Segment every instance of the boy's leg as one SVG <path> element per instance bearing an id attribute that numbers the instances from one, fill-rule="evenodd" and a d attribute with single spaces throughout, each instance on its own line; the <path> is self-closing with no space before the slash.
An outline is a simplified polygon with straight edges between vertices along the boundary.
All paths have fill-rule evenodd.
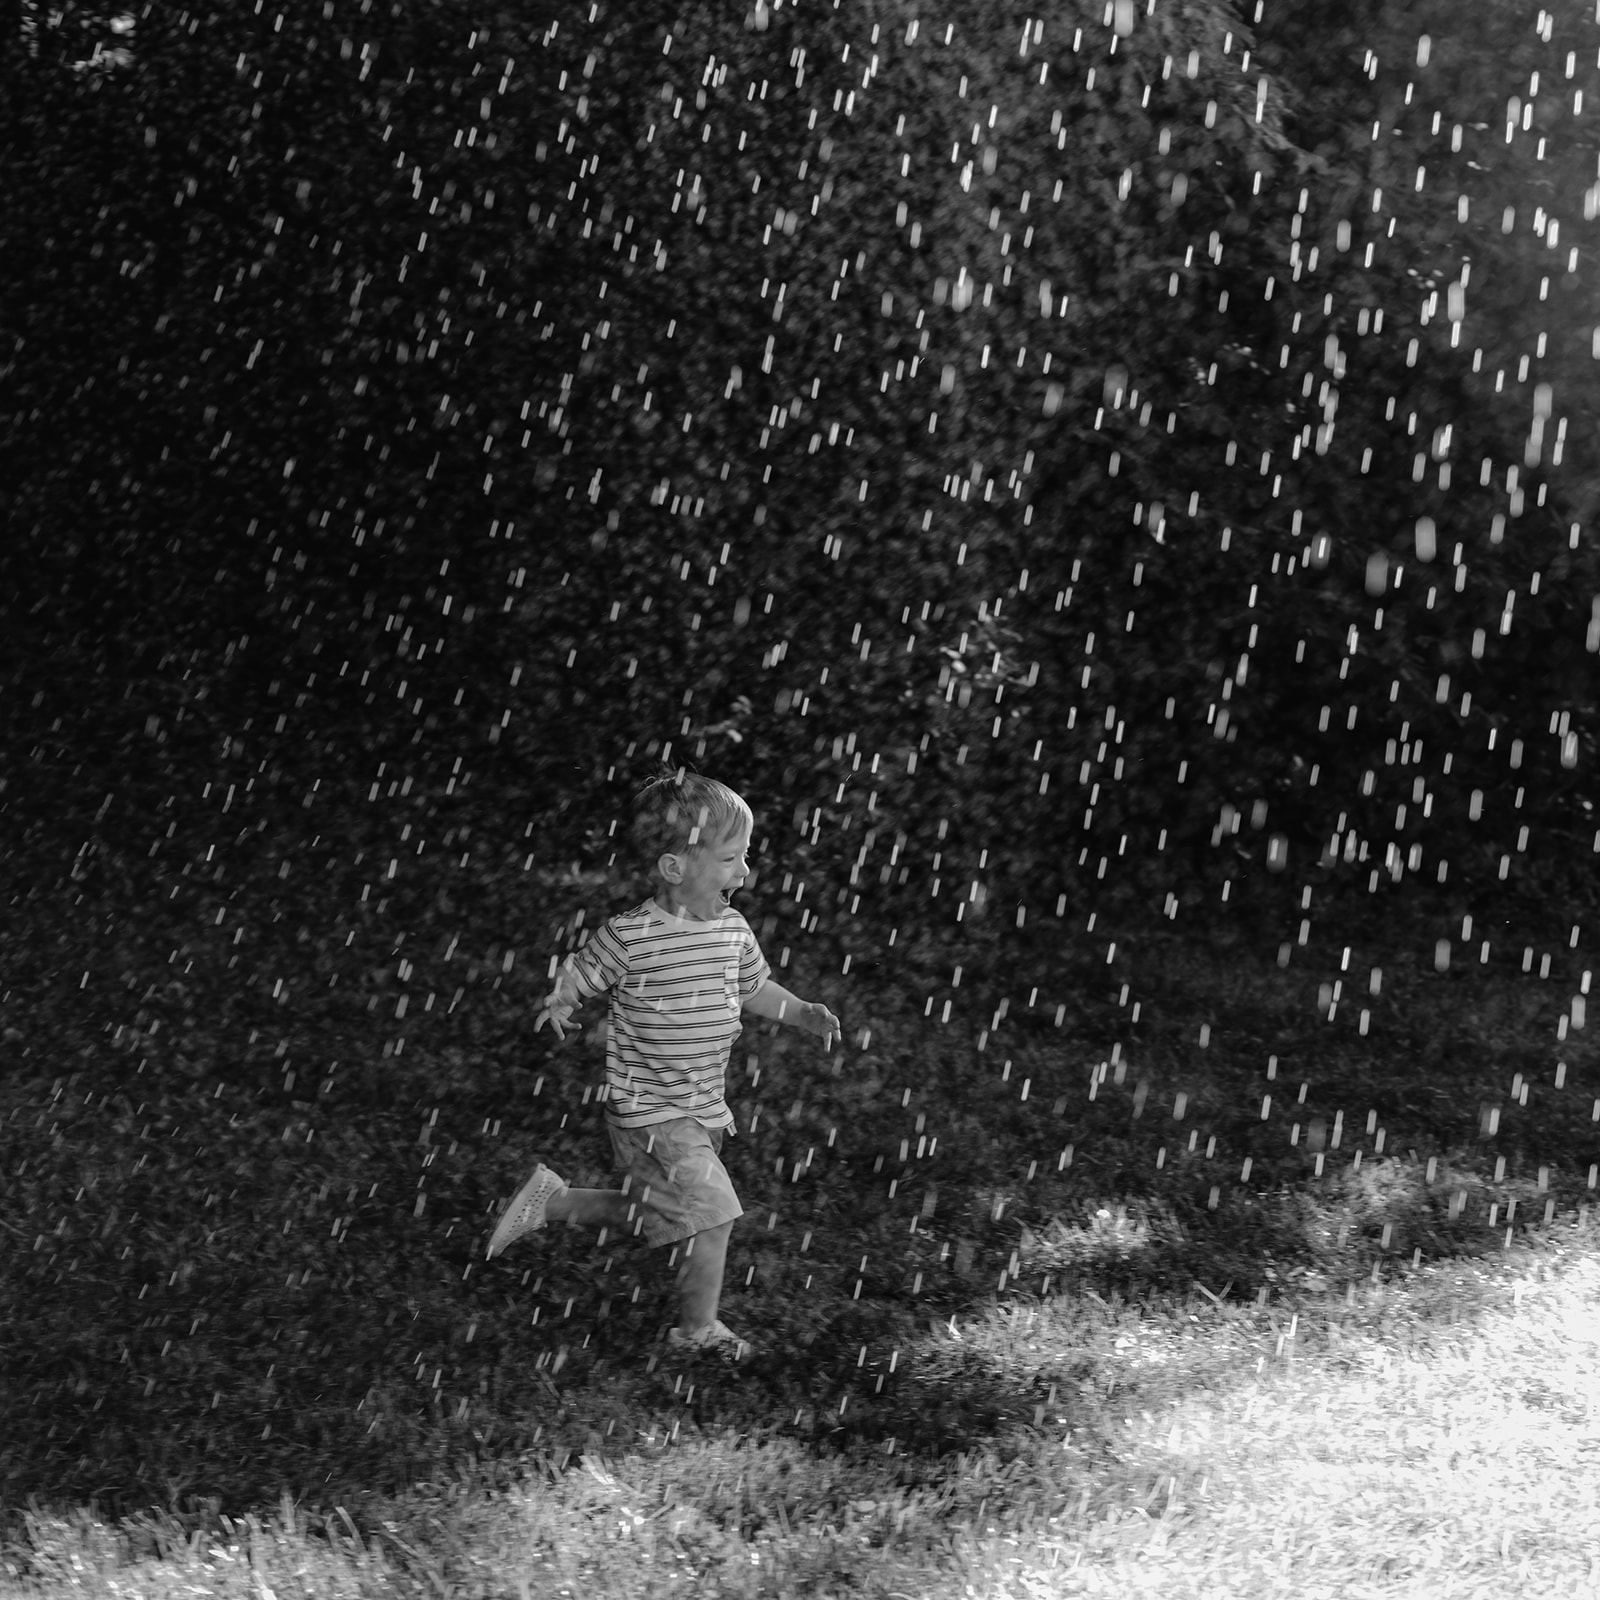
<path id="1" fill-rule="evenodd" d="M 680 1329 L 687 1334 L 697 1332 L 717 1321 L 732 1225 L 731 1221 L 696 1234 L 679 1245 L 680 1261 L 676 1279 L 680 1302 Z M 547 1219 L 585 1226 L 627 1228 L 636 1214 L 636 1205 L 627 1194 L 617 1190 L 568 1188 L 549 1199 L 546 1208 Z"/>
<path id="2" fill-rule="evenodd" d="M 731 1221 L 693 1235 L 679 1247 L 682 1254 L 677 1279 L 680 1301 L 680 1329 L 686 1334 L 693 1334 L 717 1321 L 729 1241 L 733 1225 Z"/>
<path id="3" fill-rule="evenodd" d="M 702 1333 L 717 1323 L 732 1223 L 743 1212 L 719 1157 L 722 1131 L 707 1129 L 691 1118 L 634 1130 L 610 1128 L 618 1169 L 629 1173 L 629 1189 L 640 1197 L 646 1242 L 671 1247 L 681 1314 L 673 1338 Z"/>
<path id="4" fill-rule="evenodd" d="M 613 1228 L 626 1236 L 638 1234 L 644 1227 L 638 1204 L 626 1190 L 574 1189 L 541 1162 L 501 1215 L 488 1243 L 488 1257 L 494 1259 L 513 1241 L 529 1232 L 541 1230 L 560 1220 L 571 1226 L 593 1226 L 599 1230 L 599 1242 L 604 1244 L 608 1231 Z"/>
<path id="5" fill-rule="evenodd" d="M 551 1221 L 566 1221 L 573 1225 L 624 1229 L 630 1226 L 637 1209 L 636 1202 L 622 1191 L 606 1189 L 584 1189 L 567 1187 L 551 1198 L 546 1205 L 546 1216 Z"/>

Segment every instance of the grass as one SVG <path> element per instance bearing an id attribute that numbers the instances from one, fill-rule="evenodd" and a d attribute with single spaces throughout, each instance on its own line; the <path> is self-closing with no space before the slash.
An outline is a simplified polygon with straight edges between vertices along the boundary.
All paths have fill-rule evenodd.
<path id="1" fill-rule="evenodd" d="M 1032 1418 L 1014 1421 L 936 1470 L 867 1447 L 822 1451 L 783 1433 L 677 1428 L 651 1439 L 592 1439 L 577 1456 L 528 1455 L 494 1476 L 469 1467 L 363 1508 L 310 1511 L 287 1498 L 271 1514 L 144 1515 L 114 1527 L 84 1511 L 27 1514 L 0 1592 L 42 1600 L 87 1593 L 139 1596 L 599 1595 L 1007 1596 L 1112 1593 L 1345 1596 L 1600 1593 L 1593 1469 L 1600 1455 L 1600 1238 L 1586 1221 L 1542 1231 L 1477 1264 L 1437 1263 L 1384 1284 L 1241 1306 L 1200 1293 L 1137 1303 L 1096 1295 L 999 1306 L 920 1336 L 918 1354 L 935 1368 L 989 1368 L 1010 1382 L 1055 1373 Z"/>

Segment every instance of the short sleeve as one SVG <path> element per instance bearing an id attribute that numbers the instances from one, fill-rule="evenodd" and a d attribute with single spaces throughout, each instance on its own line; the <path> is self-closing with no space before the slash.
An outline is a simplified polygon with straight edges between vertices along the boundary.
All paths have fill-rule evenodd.
<path id="1" fill-rule="evenodd" d="M 741 998 L 747 999 L 755 994 L 771 977 L 771 969 L 762 952 L 754 932 L 746 921 L 741 929 L 739 979 Z"/>
<path id="2" fill-rule="evenodd" d="M 565 966 L 587 993 L 596 994 L 610 989 L 622 981 L 629 969 L 629 949 L 618 928 L 617 919 L 611 918 L 603 924 L 584 947 L 568 956 Z"/>

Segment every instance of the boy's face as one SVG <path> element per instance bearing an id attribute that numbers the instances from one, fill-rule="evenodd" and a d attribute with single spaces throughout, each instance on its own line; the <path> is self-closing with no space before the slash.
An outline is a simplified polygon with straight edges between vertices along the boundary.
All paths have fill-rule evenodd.
<path id="1" fill-rule="evenodd" d="M 741 824 L 731 833 L 717 840 L 694 847 L 682 854 L 674 853 L 661 857 L 659 868 L 670 909 L 685 912 L 703 920 L 717 920 L 727 911 L 732 894 L 747 880 L 749 870 L 746 857 L 750 841 L 750 828 Z"/>

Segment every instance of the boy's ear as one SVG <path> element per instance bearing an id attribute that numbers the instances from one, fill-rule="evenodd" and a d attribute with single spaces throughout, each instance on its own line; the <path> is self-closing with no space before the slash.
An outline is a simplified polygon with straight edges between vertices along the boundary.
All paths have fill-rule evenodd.
<path id="1" fill-rule="evenodd" d="M 657 872 L 662 880 L 675 884 L 682 880 L 683 872 L 682 858 L 675 853 L 664 853 L 657 860 Z"/>

